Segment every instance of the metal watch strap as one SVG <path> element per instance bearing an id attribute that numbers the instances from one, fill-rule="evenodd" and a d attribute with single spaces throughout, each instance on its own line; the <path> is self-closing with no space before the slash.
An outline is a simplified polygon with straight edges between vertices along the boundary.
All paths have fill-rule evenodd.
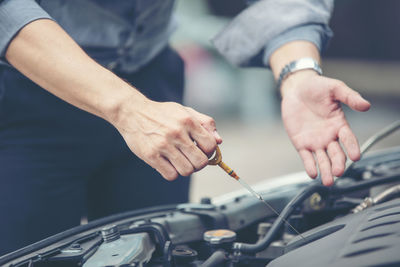
<path id="1" fill-rule="evenodd" d="M 320 75 L 322 75 L 322 70 L 318 63 L 312 58 L 303 58 L 296 60 L 289 63 L 283 68 L 279 76 L 277 83 L 277 88 L 280 88 L 283 80 L 290 74 L 300 70 L 311 69 L 315 71 Z"/>

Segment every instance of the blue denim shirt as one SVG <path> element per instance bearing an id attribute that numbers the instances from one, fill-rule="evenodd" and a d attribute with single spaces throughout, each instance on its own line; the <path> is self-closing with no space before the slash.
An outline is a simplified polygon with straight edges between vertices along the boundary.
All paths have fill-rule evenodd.
<path id="1" fill-rule="evenodd" d="M 0 58 L 4 64 L 4 55 L 9 44 L 21 28 L 32 21 L 45 18 L 52 19 L 59 23 L 84 50 L 102 65 L 112 69 L 117 67 L 121 70 L 129 72 L 136 70 L 148 62 L 168 44 L 168 40 L 176 26 L 173 17 L 174 0 L 42 0 L 38 1 L 30 0 L 0 0 Z M 243 66 L 268 65 L 269 56 L 277 48 L 288 41 L 297 40 L 307 40 L 314 43 L 321 49 L 325 46 L 331 34 L 327 24 L 329 20 L 333 0 L 261 0 L 252 5 L 233 20 L 213 41 L 217 49 L 232 63 Z"/>

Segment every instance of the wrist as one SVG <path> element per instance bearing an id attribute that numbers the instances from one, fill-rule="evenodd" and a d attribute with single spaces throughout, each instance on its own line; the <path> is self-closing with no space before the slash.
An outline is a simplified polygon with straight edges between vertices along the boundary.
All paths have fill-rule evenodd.
<path id="1" fill-rule="evenodd" d="M 127 117 L 132 116 L 135 110 L 142 110 L 146 104 L 146 103 L 151 101 L 147 98 L 135 88 L 118 77 L 117 76 L 118 82 L 109 88 L 113 89 L 109 91 L 113 94 L 104 98 L 104 102 L 102 109 L 103 118 L 117 128 L 121 127 L 123 123 Z"/>
<path id="2" fill-rule="evenodd" d="M 280 89 L 282 82 L 289 76 L 298 71 L 310 69 L 314 71 L 320 75 L 322 75 L 322 71 L 321 68 L 316 60 L 311 57 L 305 57 L 294 60 L 285 65 L 281 70 L 279 76 L 277 80 L 277 88 L 279 88 Z"/>
<path id="3" fill-rule="evenodd" d="M 284 98 L 284 97 L 292 92 L 296 92 L 296 91 L 299 86 L 299 84 L 301 84 L 308 79 L 310 79 L 316 76 L 319 76 L 319 73 L 311 69 L 303 69 L 305 70 L 300 70 L 290 74 L 287 78 L 283 80 L 281 84 L 280 91 L 282 98 Z"/>
<path id="4" fill-rule="evenodd" d="M 298 40 L 298 41 L 289 42 L 283 45 L 277 49 L 271 54 L 270 61 L 270 65 L 276 80 L 278 79 L 281 72 L 284 67 L 291 62 L 298 60 L 302 58 L 311 58 L 318 62 L 320 61 L 320 57 L 318 49 L 313 43 L 306 41 L 302 41 Z"/>

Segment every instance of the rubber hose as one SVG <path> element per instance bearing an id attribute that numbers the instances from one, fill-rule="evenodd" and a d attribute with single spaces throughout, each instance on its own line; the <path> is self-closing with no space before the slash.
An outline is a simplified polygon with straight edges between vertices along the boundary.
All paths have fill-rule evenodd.
<path id="1" fill-rule="evenodd" d="M 275 238 L 278 233 L 280 229 L 283 225 L 285 220 L 289 217 L 296 207 L 298 206 L 306 199 L 311 195 L 316 192 L 321 193 L 329 191 L 329 188 L 324 186 L 318 181 L 313 183 L 304 189 L 286 205 L 279 217 L 274 222 L 270 230 L 265 236 L 264 238 L 260 239 L 257 243 L 253 244 L 239 243 L 234 243 L 233 250 L 243 253 L 251 254 L 259 252 L 267 248 Z"/>
<path id="2" fill-rule="evenodd" d="M 217 250 L 200 266 L 202 267 L 206 267 L 221 266 L 226 260 L 227 262 L 227 257 L 224 250 Z"/>

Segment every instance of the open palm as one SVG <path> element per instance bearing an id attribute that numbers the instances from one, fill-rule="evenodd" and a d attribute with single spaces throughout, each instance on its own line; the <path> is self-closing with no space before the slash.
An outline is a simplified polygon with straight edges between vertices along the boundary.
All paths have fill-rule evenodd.
<path id="1" fill-rule="evenodd" d="M 310 177 L 315 178 L 317 174 L 316 162 L 318 165 L 322 180 L 325 185 L 333 185 L 333 175 L 338 176 L 342 175 L 344 171 L 346 158 L 345 149 L 350 159 L 354 161 L 360 159 L 360 152 L 358 143 L 347 122 L 341 107 L 341 102 L 344 103 L 354 110 L 359 111 L 364 111 L 368 110 L 370 106 L 369 102 L 363 99 L 358 93 L 346 86 L 343 82 L 314 74 L 304 77 L 297 78 L 293 77 L 292 81 L 282 85 L 291 88 L 282 88 L 286 90 L 282 102 L 282 118 L 289 137 L 302 158 L 306 171 Z"/>

